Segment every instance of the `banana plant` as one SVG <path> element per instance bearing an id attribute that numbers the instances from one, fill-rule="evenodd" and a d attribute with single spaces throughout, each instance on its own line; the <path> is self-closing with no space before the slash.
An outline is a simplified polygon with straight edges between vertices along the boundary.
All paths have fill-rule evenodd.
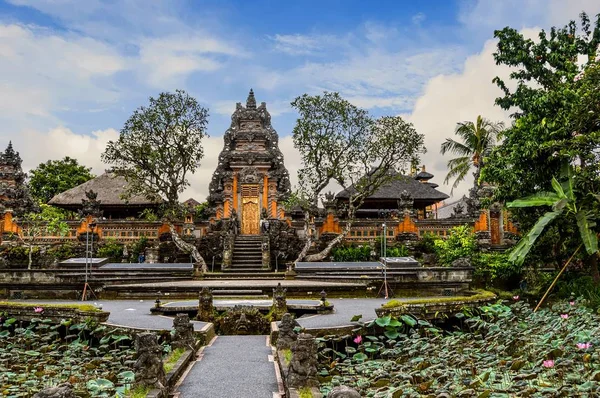
<path id="1" fill-rule="evenodd" d="M 509 255 L 509 261 L 521 265 L 533 246 L 535 242 L 549 224 L 561 215 L 574 218 L 578 226 L 581 243 L 565 264 L 536 307 L 534 311 L 538 309 L 560 276 L 583 245 L 588 255 L 595 255 L 598 251 L 598 234 L 594 231 L 596 214 L 586 202 L 581 202 L 576 198 L 574 186 L 573 168 L 569 166 L 564 168 L 566 176 L 564 182 L 560 183 L 553 177 L 551 183 L 554 192 L 543 192 L 508 203 L 506 207 L 513 208 L 548 206 L 552 209 L 541 216 L 526 236 L 522 238 Z M 596 199 L 600 200 L 600 196 L 592 194 Z"/>

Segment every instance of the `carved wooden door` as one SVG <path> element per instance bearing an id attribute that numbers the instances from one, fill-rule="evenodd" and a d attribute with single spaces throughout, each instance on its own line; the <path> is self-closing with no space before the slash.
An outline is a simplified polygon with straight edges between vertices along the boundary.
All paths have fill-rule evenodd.
<path id="1" fill-rule="evenodd" d="M 490 214 L 490 226 L 491 240 L 491 244 L 492 244 L 496 245 L 501 243 L 500 240 L 500 220 L 499 213 L 494 212 Z"/>
<path id="2" fill-rule="evenodd" d="M 242 188 L 242 208 L 241 233 L 254 235 L 259 234 L 259 226 L 260 220 L 258 186 L 256 185 L 244 185 Z"/>

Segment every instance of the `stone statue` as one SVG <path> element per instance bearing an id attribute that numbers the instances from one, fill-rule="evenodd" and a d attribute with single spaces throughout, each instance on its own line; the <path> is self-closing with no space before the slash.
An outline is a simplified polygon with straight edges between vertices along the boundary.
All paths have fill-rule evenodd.
<path id="1" fill-rule="evenodd" d="M 361 395 L 355 389 L 345 386 L 336 386 L 331 390 L 327 396 L 327 398 L 361 398 Z"/>
<path id="2" fill-rule="evenodd" d="M 287 377 L 287 386 L 290 388 L 319 387 L 319 383 L 317 377 L 317 350 L 315 338 L 309 334 L 301 333 L 298 337 L 297 341 L 291 346 L 292 356 Z"/>
<path id="3" fill-rule="evenodd" d="M 269 329 L 270 324 L 257 308 L 246 306 L 237 305 L 228 310 L 219 318 L 215 321 L 222 335 L 258 335 L 267 334 Z"/>
<path id="4" fill-rule="evenodd" d="M 292 345 L 296 342 L 298 335 L 294 330 L 295 328 L 300 326 L 290 313 L 285 313 L 279 325 L 279 332 L 276 346 L 278 350 L 287 349 L 291 349 Z"/>
<path id="5" fill-rule="evenodd" d="M 198 312 L 197 319 L 204 322 L 213 322 L 214 318 L 213 295 L 211 290 L 206 286 L 202 288 L 199 297 L 199 307 Z"/>
<path id="6" fill-rule="evenodd" d="M 100 209 L 101 201 L 97 199 L 98 194 L 92 190 L 85 192 L 86 199 L 82 199 L 82 208 L 78 210 L 79 215 L 83 217 L 90 215 L 94 217 L 101 217 L 103 213 Z"/>
<path id="7" fill-rule="evenodd" d="M 137 359 L 134 366 L 136 385 L 150 386 L 162 390 L 165 388 L 166 382 L 165 372 L 163 367 L 162 354 L 163 349 L 158 343 L 157 336 L 153 333 L 143 333 L 136 336 L 135 347 Z"/>
<path id="8" fill-rule="evenodd" d="M 173 327 L 175 331 L 171 344 L 173 348 L 179 348 L 190 349 L 195 351 L 195 344 L 194 329 L 193 325 L 190 321 L 189 315 L 185 314 L 177 314 L 173 321 Z"/>
<path id="9" fill-rule="evenodd" d="M 77 398 L 73 390 L 72 384 L 67 382 L 59 385 L 55 387 L 46 387 L 41 391 L 32 396 L 34 398 Z"/>
<path id="10" fill-rule="evenodd" d="M 281 319 L 283 315 L 287 312 L 287 302 L 286 297 L 287 293 L 287 289 L 282 287 L 280 282 L 277 287 L 273 289 L 273 300 L 272 311 L 276 319 Z"/>

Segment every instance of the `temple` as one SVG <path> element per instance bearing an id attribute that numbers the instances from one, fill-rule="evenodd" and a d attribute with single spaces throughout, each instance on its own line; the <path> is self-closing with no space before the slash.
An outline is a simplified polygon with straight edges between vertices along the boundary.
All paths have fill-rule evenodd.
<path id="1" fill-rule="evenodd" d="M 236 109 L 231 118 L 231 125 L 224 135 L 224 146 L 218 158 L 218 164 L 209 187 L 208 202 L 212 209 L 214 219 L 237 218 L 240 222 L 241 234 L 248 235 L 259 234 L 260 218 L 282 219 L 285 217 L 284 210 L 278 203 L 289 195 L 291 189 L 288 172 L 284 165 L 283 155 L 278 146 L 278 135 L 271 125 L 271 117 L 264 102 L 257 106 L 253 91 L 251 89 L 244 108 L 241 103 L 236 103 Z"/>
<path id="2" fill-rule="evenodd" d="M 32 211 L 35 206 L 33 201 L 25 184 L 26 175 L 22 170 L 22 160 L 18 152 L 13 150 L 12 142 L 10 142 L 4 152 L 0 152 L 0 211 L 9 211 L 19 216 L 29 211 Z"/>

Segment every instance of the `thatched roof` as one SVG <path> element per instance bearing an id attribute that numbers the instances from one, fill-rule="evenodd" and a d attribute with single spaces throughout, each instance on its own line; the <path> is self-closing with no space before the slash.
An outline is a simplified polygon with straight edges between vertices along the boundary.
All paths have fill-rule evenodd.
<path id="1" fill-rule="evenodd" d="M 415 200 L 427 200 L 440 201 L 449 198 L 449 196 L 435 189 L 428 183 L 422 183 L 416 180 L 414 177 L 398 175 L 397 178 L 382 187 L 367 199 L 391 200 L 400 199 L 400 194 L 405 190 L 410 193 Z M 353 193 L 354 189 L 352 186 L 347 189 L 340 192 L 336 195 L 337 198 L 348 199 L 350 195 L 349 191 Z"/>
<path id="2" fill-rule="evenodd" d="M 97 194 L 97 200 L 100 201 L 100 208 L 107 207 L 128 207 L 126 206 L 141 207 L 143 206 L 152 207 L 158 206 L 159 202 L 148 200 L 145 196 L 139 195 L 132 196 L 127 201 L 121 198 L 127 188 L 128 184 L 124 177 L 118 176 L 111 172 L 107 172 L 99 176 L 53 197 L 48 203 L 55 206 L 68 208 L 81 207 L 82 203 L 82 199 L 87 199 L 86 192 L 93 191 Z"/>

